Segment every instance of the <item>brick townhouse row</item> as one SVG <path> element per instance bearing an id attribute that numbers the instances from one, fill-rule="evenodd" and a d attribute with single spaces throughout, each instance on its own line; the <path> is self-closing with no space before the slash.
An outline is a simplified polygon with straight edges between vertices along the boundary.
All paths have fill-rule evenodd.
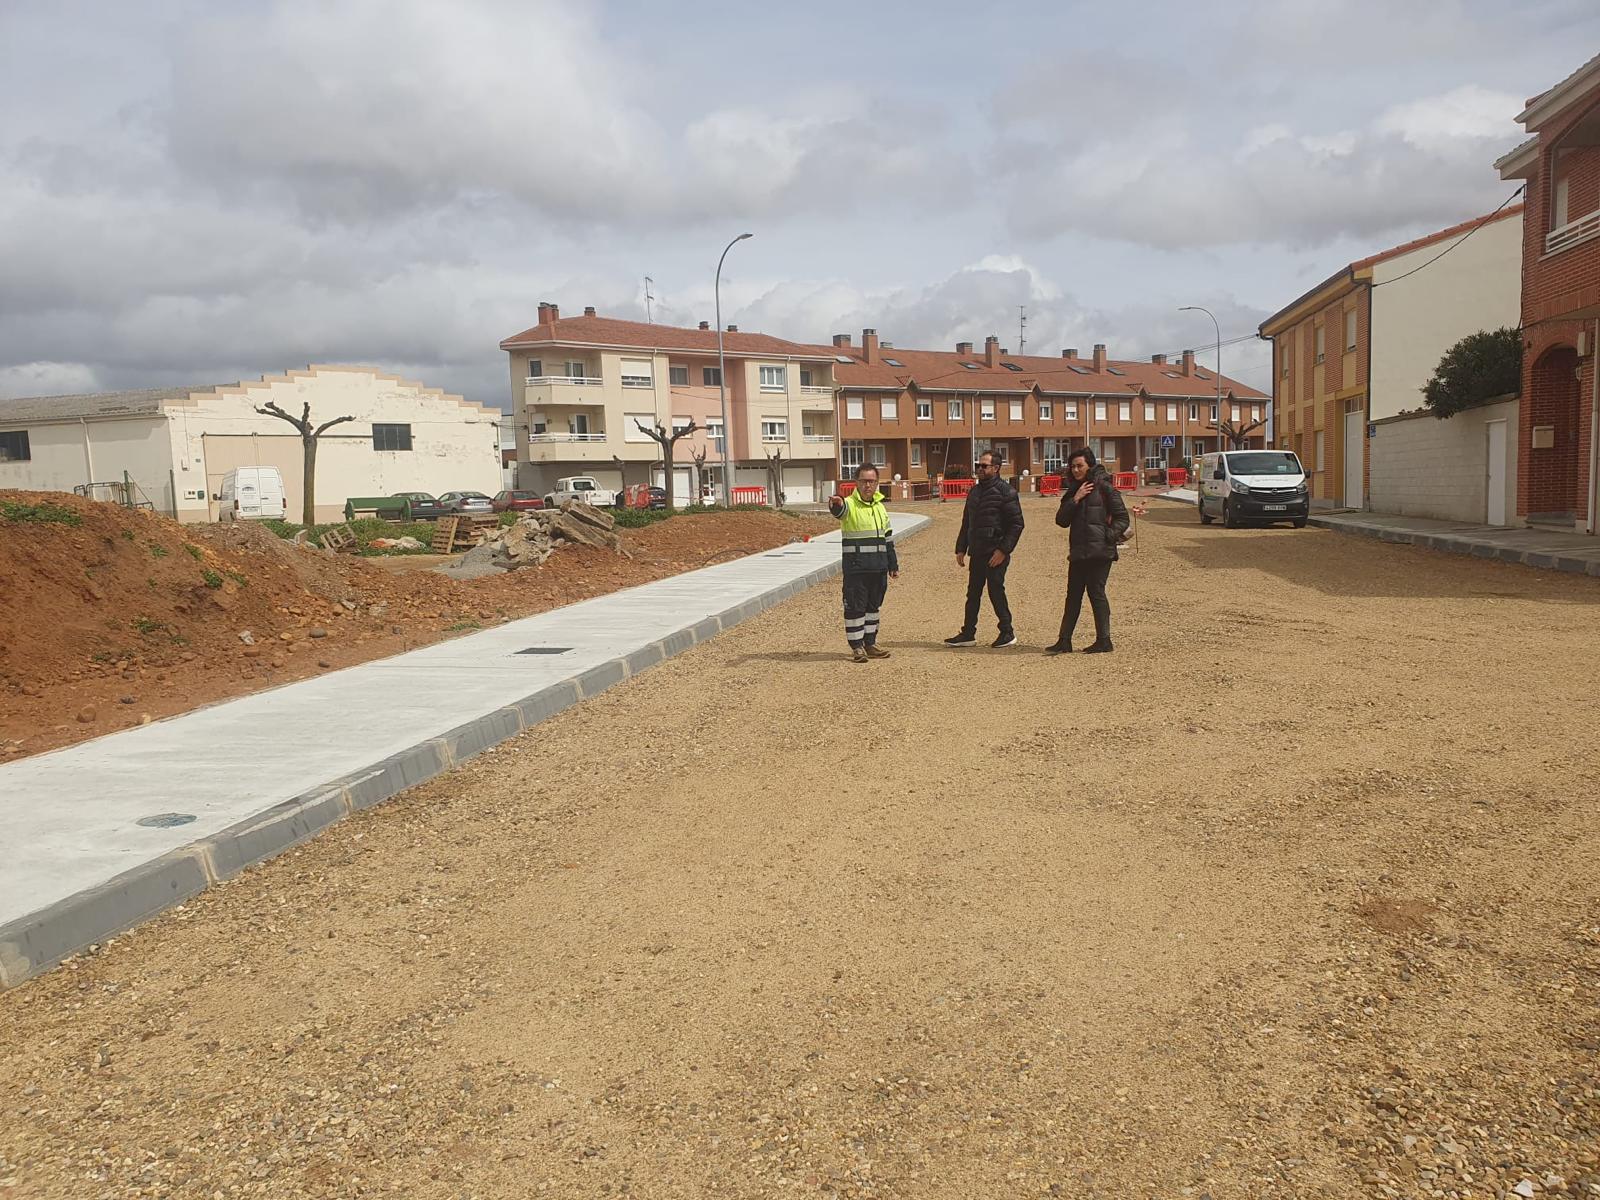
<path id="1" fill-rule="evenodd" d="M 1012 475 L 1058 472 L 1072 448 L 1087 445 L 1114 470 L 1160 469 L 1219 446 L 1218 419 L 1241 427 L 1260 422 L 1245 438 L 1246 446 L 1264 447 L 1267 395 L 1225 377 L 1219 380 L 1185 351 L 1175 363 L 1160 354 L 1139 362 L 1111 359 L 1102 343 L 1087 358 L 1068 348 L 1058 357 L 1014 355 L 991 335 L 980 351 L 970 342 L 957 343 L 953 351 L 905 349 L 883 342 L 869 327 L 856 345 L 849 334 L 836 335 L 832 342 L 841 478 L 865 461 L 916 483 L 970 468 L 978 453 L 995 451 Z"/>

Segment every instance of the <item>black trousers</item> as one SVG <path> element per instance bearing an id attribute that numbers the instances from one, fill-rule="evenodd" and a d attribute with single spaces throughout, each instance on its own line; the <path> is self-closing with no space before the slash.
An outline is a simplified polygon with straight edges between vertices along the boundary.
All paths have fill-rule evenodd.
<path id="1" fill-rule="evenodd" d="M 875 644 L 878 636 L 881 605 L 886 595 L 888 583 L 888 572 L 848 572 L 843 575 L 843 604 L 847 642 L 853 647 Z"/>
<path id="2" fill-rule="evenodd" d="M 971 554 L 968 561 L 969 577 L 962 634 L 968 636 L 975 636 L 983 592 L 987 588 L 990 601 L 998 621 L 1000 634 L 1008 635 L 1014 632 L 1012 616 L 1005 589 L 1005 577 L 1011 560 L 1009 556 L 997 567 L 988 566 L 993 551 Z"/>
<path id="3" fill-rule="evenodd" d="M 1113 559 L 1073 560 L 1069 562 L 1067 598 L 1059 636 L 1060 643 L 1069 643 L 1080 615 L 1085 592 L 1087 592 L 1093 614 L 1097 641 L 1110 641 L 1110 609 L 1106 588 Z"/>

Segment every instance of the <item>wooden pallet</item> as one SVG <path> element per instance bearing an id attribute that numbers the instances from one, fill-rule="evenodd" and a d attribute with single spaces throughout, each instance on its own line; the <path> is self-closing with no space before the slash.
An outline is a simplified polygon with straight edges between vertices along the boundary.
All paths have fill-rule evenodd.
<path id="1" fill-rule="evenodd" d="M 357 539 L 348 524 L 331 528 L 324 532 L 319 539 L 319 544 L 326 550 L 336 553 L 355 553 L 357 549 Z"/>
<path id="2" fill-rule="evenodd" d="M 456 538 L 459 525 L 459 518 L 454 516 L 439 517 L 435 522 L 430 547 L 431 551 L 436 554 L 449 554 L 454 552 Z"/>

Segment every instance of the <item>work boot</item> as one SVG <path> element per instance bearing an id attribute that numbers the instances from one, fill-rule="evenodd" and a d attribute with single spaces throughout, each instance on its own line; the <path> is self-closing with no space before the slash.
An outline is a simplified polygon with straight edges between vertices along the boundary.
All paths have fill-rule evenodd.
<path id="1" fill-rule="evenodd" d="M 852 648 L 851 658 L 853 663 L 865 663 L 869 661 L 868 653 L 865 647 L 861 646 L 857 646 Z"/>
<path id="2" fill-rule="evenodd" d="M 1113 651 L 1114 647 L 1109 638 L 1098 640 L 1084 650 L 1084 653 L 1104 653 Z"/>
<path id="3" fill-rule="evenodd" d="M 1048 656 L 1055 656 L 1074 652 L 1069 640 L 1062 639 L 1053 644 L 1045 649 L 1044 653 Z"/>
<path id="4" fill-rule="evenodd" d="M 865 652 L 868 658 L 877 659 L 885 659 L 891 656 L 890 652 L 881 648 L 874 643 L 870 643 L 865 646 Z"/>

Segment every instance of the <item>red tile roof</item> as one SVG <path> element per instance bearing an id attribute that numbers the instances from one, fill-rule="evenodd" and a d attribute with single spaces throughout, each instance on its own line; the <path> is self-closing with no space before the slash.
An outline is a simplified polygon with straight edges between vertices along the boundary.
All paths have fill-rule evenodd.
<path id="1" fill-rule="evenodd" d="M 502 340 L 499 345 L 503 350 L 548 345 L 582 345 L 706 354 L 716 354 L 718 346 L 717 331 L 683 328 L 594 316 L 577 316 L 535 326 Z M 737 356 L 782 356 L 811 359 L 832 358 L 832 352 L 759 333 L 725 332 L 723 336 L 724 353 Z"/>
<path id="2" fill-rule="evenodd" d="M 1143 390 L 1154 397 L 1215 397 L 1217 380 L 1211 371 L 1196 367 L 1195 375 L 1183 376 L 1180 364 L 1107 360 L 1106 366 L 1124 373 L 1095 372 L 1092 357 L 1067 358 L 1002 354 L 999 362 L 1016 364 L 1021 370 L 985 366 L 981 350 L 971 354 L 879 347 L 876 363 L 866 364 L 862 346 L 816 348 L 852 360 L 849 364 L 835 362 L 834 377 L 839 388 L 905 388 L 912 385 L 922 390 L 1024 394 L 1036 387 L 1048 394 L 1132 396 Z M 1267 400 L 1267 395 L 1223 375 L 1223 390 L 1242 400 Z M 897 368 L 882 361 L 891 357 L 904 365 Z M 976 371 L 961 364 L 977 363 Z"/>

